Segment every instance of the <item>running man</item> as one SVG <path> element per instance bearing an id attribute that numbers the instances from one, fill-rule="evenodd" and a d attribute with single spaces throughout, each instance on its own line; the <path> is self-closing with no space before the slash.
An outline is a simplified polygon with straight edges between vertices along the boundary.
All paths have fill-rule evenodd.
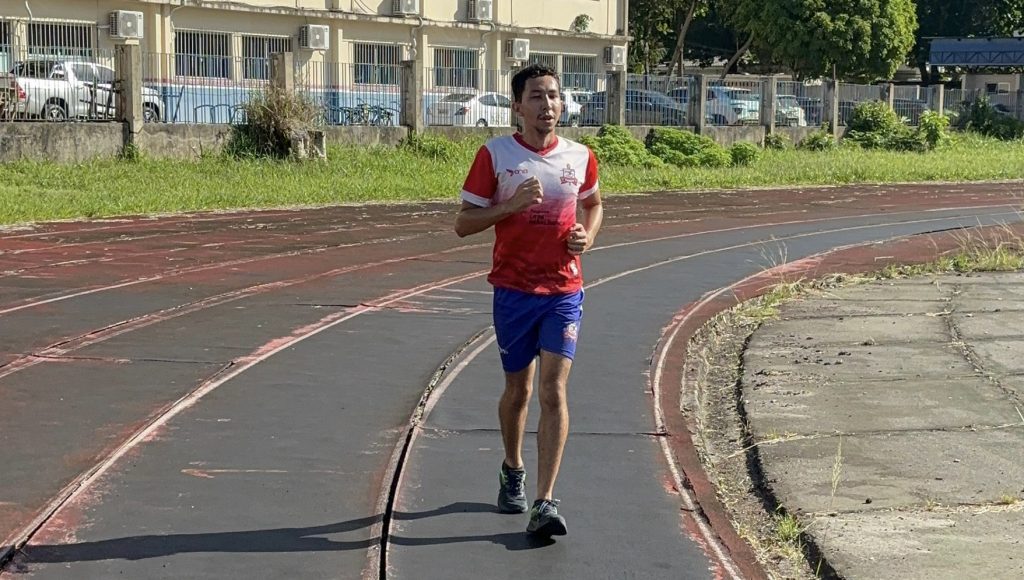
<path id="1" fill-rule="evenodd" d="M 499 473 L 498 510 L 503 513 L 525 513 L 529 506 L 525 491 L 525 471 L 521 450 L 538 355 L 540 416 L 539 426 L 537 487 L 527 532 L 545 537 L 567 534 L 565 519 L 559 515 L 553 492 L 569 427 L 566 388 L 579 334 L 584 295 L 580 256 L 593 245 L 603 219 L 596 160 L 589 148 L 554 134 L 562 112 L 559 77 L 552 68 L 534 64 L 519 71 L 512 80 L 513 111 L 522 118 L 522 133 L 494 138 L 480 149 L 466 179 L 461 196 L 463 201 L 454 228 L 460 238 L 495 228 L 492 270 L 487 280 L 494 286 L 493 313 L 497 341 L 505 376 L 505 388 L 498 407 L 505 457 Z M 578 205 L 582 207 L 582 223 L 577 222 Z"/>

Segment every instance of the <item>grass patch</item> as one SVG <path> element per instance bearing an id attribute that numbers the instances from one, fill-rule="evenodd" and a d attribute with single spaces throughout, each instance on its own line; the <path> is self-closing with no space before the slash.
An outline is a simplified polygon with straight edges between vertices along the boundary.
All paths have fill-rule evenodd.
<path id="1" fill-rule="evenodd" d="M 455 201 L 480 140 L 467 140 L 442 148 L 420 144 L 412 147 L 331 147 L 326 163 L 295 164 L 287 161 L 236 159 L 214 156 L 188 161 L 137 158 L 130 162 L 113 159 L 70 165 L 27 161 L 0 165 L 0 222 L 5 224 L 44 220 L 203 210 L 375 202 Z M 607 194 L 670 190 L 697 190 L 798 185 L 831 185 L 864 183 L 1003 180 L 1024 178 L 1024 141 L 1005 142 L 974 136 L 958 136 L 953 143 L 927 154 L 848 149 L 823 152 L 792 150 L 766 150 L 748 165 L 738 167 L 684 168 L 669 166 L 645 169 L 606 165 L 601 168 L 602 190 Z"/>

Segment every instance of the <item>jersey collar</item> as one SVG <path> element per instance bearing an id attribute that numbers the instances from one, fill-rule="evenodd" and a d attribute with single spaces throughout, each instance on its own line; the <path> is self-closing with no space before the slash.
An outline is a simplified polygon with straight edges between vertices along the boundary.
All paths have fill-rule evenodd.
<path id="1" fill-rule="evenodd" d="M 544 156 L 552 152 L 559 144 L 559 140 L 556 135 L 554 142 L 548 147 L 544 149 L 538 149 L 529 144 L 525 141 L 520 133 L 516 132 L 513 136 L 517 143 L 523 147 L 541 156 Z"/>

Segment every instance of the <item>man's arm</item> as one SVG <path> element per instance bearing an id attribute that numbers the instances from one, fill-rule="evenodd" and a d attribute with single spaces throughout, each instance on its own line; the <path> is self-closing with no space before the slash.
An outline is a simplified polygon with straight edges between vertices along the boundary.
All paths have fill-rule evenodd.
<path id="1" fill-rule="evenodd" d="M 513 197 L 507 201 L 488 207 L 481 207 L 464 200 L 456 218 L 454 231 L 460 237 L 464 237 L 484 231 L 507 217 L 543 201 L 543 194 L 540 183 L 536 178 L 530 178 L 519 185 Z"/>
<path id="2" fill-rule="evenodd" d="M 581 254 L 593 246 L 603 221 L 603 207 L 599 192 L 596 191 L 582 201 L 583 211 L 583 222 L 575 224 L 568 240 L 569 252 L 574 255 Z"/>

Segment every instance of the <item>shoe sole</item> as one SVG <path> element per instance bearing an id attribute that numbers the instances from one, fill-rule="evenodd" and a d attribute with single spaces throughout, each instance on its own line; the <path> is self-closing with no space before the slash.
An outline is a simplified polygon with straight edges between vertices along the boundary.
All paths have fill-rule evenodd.
<path id="1" fill-rule="evenodd" d="M 520 507 L 516 506 L 498 506 L 498 513 L 503 514 L 522 514 L 527 512 L 529 509 L 525 506 Z"/>
<path id="2" fill-rule="evenodd" d="M 529 534 L 536 536 L 542 537 L 563 536 L 567 534 L 567 529 L 564 520 L 558 519 L 554 519 L 534 530 L 527 530 Z"/>

